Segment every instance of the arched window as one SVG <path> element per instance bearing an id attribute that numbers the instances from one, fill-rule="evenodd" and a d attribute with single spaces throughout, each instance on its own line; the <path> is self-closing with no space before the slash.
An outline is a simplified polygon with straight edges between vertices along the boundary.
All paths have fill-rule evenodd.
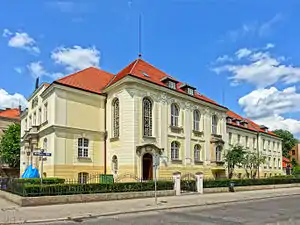
<path id="1" fill-rule="evenodd" d="M 81 158 L 87 158 L 89 157 L 88 153 L 89 145 L 89 140 L 85 138 L 79 138 L 78 141 L 78 157 Z"/>
<path id="2" fill-rule="evenodd" d="M 216 115 L 213 115 L 212 118 L 212 134 L 217 134 L 218 119 Z"/>
<path id="3" fill-rule="evenodd" d="M 222 161 L 222 154 L 221 156 L 222 152 L 222 147 L 221 146 L 217 146 L 216 149 L 216 161 L 218 162 Z"/>
<path id="4" fill-rule="evenodd" d="M 171 159 L 174 160 L 178 160 L 179 158 L 179 143 L 175 141 L 174 140 L 171 144 Z"/>
<path id="5" fill-rule="evenodd" d="M 114 138 L 119 137 L 119 100 L 117 97 L 113 102 L 112 107 L 113 105 L 113 111 L 112 109 L 113 113 L 113 136 Z"/>
<path id="6" fill-rule="evenodd" d="M 118 160 L 116 155 L 115 154 L 112 158 L 112 168 L 113 174 L 117 174 L 118 172 Z"/>
<path id="7" fill-rule="evenodd" d="M 201 116 L 199 111 L 198 110 L 194 110 L 193 115 L 193 130 L 198 131 L 200 130 L 200 118 Z"/>
<path id="8" fill-rule="evenodd" d="M 171 106 L 171 126 L 173 126 L 178 127 L 179 121 L 179 108 L 177 104 L 173 103 Z"/>
<path id="9" fill-rule="evenodd" d="M 152 135 L 152 103 L 150 99 L 148 98 L 144 98 L 143 101 L 143 132 L 144 136 L 148 136 L 151 137 Z"/>
<path id="10" fill-rule="evenodd" d="M 196 161 L 196 162 L 201 160 L 201 155 L 200 157 L 201 151 L 201 146 L 198 144 L 197 143 L 194 147 L 194 161 Z"/>
<path id="11" fill-rule="evenodd" d="M 78 183 L 83 184 L 87 183 L 89 174 L 85 172 L 80 172 L 82 173 L 78 173 Z"/>

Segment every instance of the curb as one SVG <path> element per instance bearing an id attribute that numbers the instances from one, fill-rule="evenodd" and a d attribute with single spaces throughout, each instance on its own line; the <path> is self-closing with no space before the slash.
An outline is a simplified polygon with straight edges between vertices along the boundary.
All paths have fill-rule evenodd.
<path id="1" fill-rule="evenodd" d="M 293 196 L 300 195 L 300 193 L 293 193 L 291 194 L 279 194 L 272 196 L 255 197 L 242 199 L 221 201 L 214 201 L 212 202 L 206 201 L 202 203 L 194 204 L 177 205 L 175 206 L 160 207 L 158 206 L 146 209 L 135 210 L 127 211 L 120 211 L 96 214 L 91 214 L 87 216 L 64 217 L 62 218 L 45 219 L 39 220 L 26 220 L 13 222 L 3 223 L 6 224 L 20 224 L 33 223 L 31 224 L 40 223 L 48 223 L 55 222 L 70 221 L 74 221 L 78 220 L 78 222 L 82 220 L 97 218 L 102 217 L 121 215 L 127 214 L 138 213 L 148 212 L 155 211 L 162 211 L 172 209 L 187 208 L 213 205 L 224 204 L 228 203 L 229 204 L 239 202 L 245 202 L 259 200 L 276 198 L 280 197 Z"/>

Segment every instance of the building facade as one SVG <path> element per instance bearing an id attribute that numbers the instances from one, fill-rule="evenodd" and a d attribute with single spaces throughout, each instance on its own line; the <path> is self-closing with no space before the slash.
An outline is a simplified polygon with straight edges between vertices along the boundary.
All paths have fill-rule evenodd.
<path id="1" fill-rule="evenodd" d="M 90 68 L 58 80 L 49 85 L 44 84 L 34 92 L 29 101 L 29 107 L 22 115 L 22 142 L 21 159 L 22 163 L 21 174 L 30 163 L 39 168 L 44 160 L 44 176 L 75 178 L 84 181 L 88 175 L 97 174 L 113 174 L 118 177 L 128 174 L 147 180 L 154 178 L 153 162 L 158 156 L 160 164 L 156 177 L 171 177 L 174 172 L 189 173 L 203 172 L 205 176 L 218 178 L 226 176 L 226 170 L 224 166 L 224 153 L 229 146 L 229 135 L 232 139 L 236 133 L 246 137 L 245 133 L 249 134 L 249 140 L 258 134 L 258 146 L 262 146 L 262 140 L 275 142 L 280 144 L 277 152 L 281 152 L 281 142 L 274 134 L 261 128 L 243 129 L 233 123 L 228 122 L 230 111 L 225 107 L 199 93 L 195 87 L 181 82 L 161 71 L 139 58 L 115 75 L 94 68 Z M 51 157 L 45 159 L 31 155 L 38 148 L 52 153 Z M 279 172 L 273 166 L 267 169 L 274 174 Z"/>

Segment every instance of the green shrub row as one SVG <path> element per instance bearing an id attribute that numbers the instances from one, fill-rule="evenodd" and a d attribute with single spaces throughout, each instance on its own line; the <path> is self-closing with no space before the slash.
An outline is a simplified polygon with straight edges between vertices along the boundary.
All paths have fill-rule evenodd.
<path id="1" fill-rule="evenodd" d="M 65 195 L 84 194 L 101 193 L 124 192 L 132 192 L 149 191 L 153 191 L 155 185 L 153 181 L 147 182 L 135 182 L 127 183 L 97 184 L 56 184 L 46 185 L 26 184 L 17 186 L 11 191 L 22 196 L 30 197 L 39 196 L 44 196 Z M 157 190 L 173 190 L 173 186 L 174 186 L 172 181 L 157 181 Z"/>
<path id="2" fill-rule="evenodd" d="M 292 177 L 288 178 L 278 177 L 269 177 L 271 178 L 255 179 L 249 179 L 231 180 L 227 179 L 213 180 L 205 180 L 203 184 L 204 188 L 224 187 L 228 187 L 230 183 L 230 182 L 234 182 L 234 186 L 243 186 L 262 185 L 268 185 L 283 184 L 300 183 L 300 178 L 296 178 Z"/>
<path id="3" fill-rule="evenodd" d="M 17 183 L 32 184 L 39 184 L 41 183 L 41 179 L 39 178 L 18 178 L 13 180 L 13 183 Z M 42 183 L 45 184 L 61 184 L 65 183 L 65 179 L 61 178 L 43 178 Z"/>

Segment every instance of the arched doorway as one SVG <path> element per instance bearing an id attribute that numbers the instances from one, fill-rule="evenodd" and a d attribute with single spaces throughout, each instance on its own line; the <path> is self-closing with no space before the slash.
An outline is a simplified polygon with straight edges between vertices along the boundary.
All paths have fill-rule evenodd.
<path id="1" fill-rule="evenodd" d="M 143 176 L 143 180 L 152 180 L 153 178 L 153 158 L 151 154 L 150 153 L 146 153 L 145 155 L 144 153 L 142 160 Z"/>

